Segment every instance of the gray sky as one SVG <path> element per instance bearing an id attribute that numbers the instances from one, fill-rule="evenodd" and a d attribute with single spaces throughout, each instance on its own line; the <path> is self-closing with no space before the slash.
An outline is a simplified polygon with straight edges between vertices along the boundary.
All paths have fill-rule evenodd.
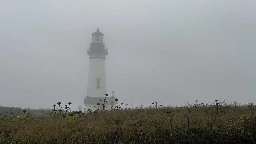
<path id="1" fill-rule="evenodd" d="M 138 106 L 139 104 L 150 105 L 154 100 L 166 105 L 175 105 L 192 103 L 196 100 L 203 102 L 211 102 L 217 99 L 231 101 L 237 101 L 241 103 L 256 102 L 256 8 L 256 0 L 250 0 L 125 0 L 28 0 L 24 1 L 18 0 L 0 0 L 0 105 L 37 108 L 47 108 L 58 101 L 65 102 L 73 101 L 73 109 L 77 109 L 77 104 L 83 104 L 83 99 L 86 93 L 89 63 L 89 57 L 86 52 L 91 40 L 91 34 L 98 28 L 104 33 L 106 46 L 109 50 L 109 54 L 106 60 L 107 87 L 109 94 L 114 89 L 120 101 Z"/>

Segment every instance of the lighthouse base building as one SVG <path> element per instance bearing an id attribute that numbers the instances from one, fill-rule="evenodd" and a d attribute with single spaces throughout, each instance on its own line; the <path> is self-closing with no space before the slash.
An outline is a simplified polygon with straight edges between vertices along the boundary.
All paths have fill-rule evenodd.
<path id="1" fill-rule="evenodd" d="M 108 51 L 105 47 L 105 45 L 103 41 L 103 38 L 104 34 L 99 31 L 99 29 L 97 29 L 97 31 L 91 34 L 92 36 L 92 41 L 90 45 L 90 47 L 87 53 L 90 57 L 89 58 L 89 71 L 88 80 L 87 91 L 87 95 L 84 100 L 85 107 L 85 111 L 106 110 L 114 109 L 117 103 L 117 99 L 114 95 L 114 92 L 112 92 L 112 97 L 107 94 L 106 84 L 106 80 L 105 63 L 106 55 L 108 55 Z"/>
<path id="2" fill-rule="evenodd" d="M 104 110 L 108 110 L 115 109 L 115 107 L 117 103 L 117 98 L 113 96 L 107 97 L 94 97 L 86 96 L 84 100 L 84 102 L 86 107 L 86 111 Z"/>

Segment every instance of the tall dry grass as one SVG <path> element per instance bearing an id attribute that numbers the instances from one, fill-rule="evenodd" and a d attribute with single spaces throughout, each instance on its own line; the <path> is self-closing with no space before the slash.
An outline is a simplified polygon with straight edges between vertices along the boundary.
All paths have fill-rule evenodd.
<path id="1" fill-rule="evenodd" d="M 0 120 L 0 143 L 235 143 L 256 143 L 256 106 L 252 104 L 244 105 L 239 105 L 235 103 L 229 104 L 216 101 L 211 104 L 194 104 L 182 107 L 169 107 L 126 109 L 121 110 L 121 107 L 117 110 L 105 111 L 95 113 L 67 112 L 63 111 L 59 113 L 37 117 L 29 116 L 22 118 L 5 118 Z"/>

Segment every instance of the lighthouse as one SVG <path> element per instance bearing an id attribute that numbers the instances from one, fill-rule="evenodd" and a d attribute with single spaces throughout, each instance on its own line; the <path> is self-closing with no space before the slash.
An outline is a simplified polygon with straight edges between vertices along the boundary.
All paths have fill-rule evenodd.
<path id="1" fill-rule="evenodd" d="M 87 94 L 84 100 L 85 108 L 86 111 L 105 110 L 109 110 L 115 107 L 116 103 L 117 103 L 117 99 L 114 95 L 113 91 L 111 96 L 107 94 L 106 80 L 105 63 L 106 57 L 108 54 L 108 49 L 105 48 L 105 45 L 103 40 L 104 34 L 97 29 L 97 31 L 91 34 L 92 36 L 92 42 L 90 43 L 90 47 L 87 52 L 89 56 L 89 72 L 88 77 Z"/>

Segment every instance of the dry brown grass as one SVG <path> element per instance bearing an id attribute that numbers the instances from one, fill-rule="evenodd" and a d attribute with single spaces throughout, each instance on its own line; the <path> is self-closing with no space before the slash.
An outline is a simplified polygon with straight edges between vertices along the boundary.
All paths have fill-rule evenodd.
<path id="1" fill-rule="evenodd" d="M 76 114 L 63 118 L 63 114 L 56 114 L 55 116 L 47 117 L 37 117 L 15 118 L 11 120 L 7 119 L 2 119 L 0 122 L 0 143 L 86 143 L 164 143 L 174 142 L 180 143 L 193 142 L 191 143 L 206 142 L 247 142 L 251 143 L 256 142 L 256 108 L 253 104 L 239 106 L 232 104 L 216 103 L 210 105 L 198 104 L 182 107 L 164 107 L 156 109 L 154 108 L 116 110 L 100 112 L 96 114 Z"/>

